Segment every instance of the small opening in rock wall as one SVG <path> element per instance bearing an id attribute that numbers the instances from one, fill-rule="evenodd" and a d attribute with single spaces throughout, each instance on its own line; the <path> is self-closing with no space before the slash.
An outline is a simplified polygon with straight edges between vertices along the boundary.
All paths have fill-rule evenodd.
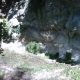
<path id="1" fill-rule="evenodd" d="M 55 59 L 59 58 L 59 54 L 58 51 L 55 55 L 48 53 L 45 54 L 45 56 L 46 56 L 50 59 Z"/>
<path id="2" fill-rule="evenodd" d="M 74 63 L 74 62 L 71 58 L 71 53 L 70 52 L 66 52 L 65 57 L 64 59 L 58 58 L 57 61 L 61 63 L 64 63 L 73 65 Z"/>
<path id="3" fill-rule="evenodd" d="M 67 52 L 66 51 L 65 58 L 65 63 L 69 64 L 73 62 L 71 59 L 71 53 Z"/>

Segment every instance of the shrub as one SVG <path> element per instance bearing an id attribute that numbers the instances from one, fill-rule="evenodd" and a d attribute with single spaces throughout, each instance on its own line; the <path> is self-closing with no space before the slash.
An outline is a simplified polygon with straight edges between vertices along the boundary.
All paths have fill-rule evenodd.
<path id="1" fill-rule="evenodd" d="M 36 53 L 40 53 L 40 47 L 39 43 L 38 43 L 34 41 L 33 42 L 29 42 L 26 47 L 26 50 L 31 53 L 38 54 Z"/>
<path id="2" fill-rule="evenodd" d="M 0 19 L 0 24 L 1 22 L 0 27 L 1 25 L 0 36 L 2 40 L 3 38 L 3 41 L 8 41 L 9 42 L 12 38 L 13 40 L 12 36 L 12 33 L 16 33 L 20 34 L 20 25 L 16 26 L 17 27 L 12 27 L 10 22 L 6 19 Z"/>
<path id="3" fill-rule="evenodd" d="M 0 38 L 2 41 L 2 38 L 4 42 L 5 41 L 9 42 L 10 40 L 10 36 L 9 38 L 8 32 L 10 28 L 10 25 L 7 19 L 0 19 L 1 20 L 0 25 L 0 29 L 1 27 L 0 32 Z"/>
<path id="4" fill-rule="evenodd" d="M 11 28 L 11 24 L 7 19 L 3 19 L 3 25 L 2 25 L 4 29 L 8 32 L 10 29 Z M 15 27 L 12 27 L 12 31 L 15 33 L 20 33 L 20 25 L 19 25 Z"/>
<path id="5" fill-rule="evenodd" d="M 3 28 L 7 31 L 9 31 L 11 27 L 10 24 L 10 23 L 7 19 L 3 19 Z"/>

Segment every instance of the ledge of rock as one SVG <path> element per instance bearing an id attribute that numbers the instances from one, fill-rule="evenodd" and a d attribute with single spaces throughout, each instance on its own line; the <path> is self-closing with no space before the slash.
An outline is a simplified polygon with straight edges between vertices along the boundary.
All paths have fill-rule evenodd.
<path id="1" fill-rule="evenodd" d="M 20 26 L 21 24 L 21 35 L 20 40 L 22 40 L 22 38 L 25 38 L 25 42 L 28 42 L 36 40 L 37 41 L 41 43 L 41 51 L 43 52 L 47 52 L 53 54 L 59 53 L 59 58 L 60 58 L 64 59 L 65 57 L 66 52 L 70 52 L 71 54 L 71 59 L 73 59 L 76 63 L 80 62 L 80 0 L 18 0 L 20 1 L 15 1 L 15 2 L 14 6 L 11 7 L 8 13 L 7 18 L 10 20 L 14 18 L 16 18 L 19 23 Z"/>

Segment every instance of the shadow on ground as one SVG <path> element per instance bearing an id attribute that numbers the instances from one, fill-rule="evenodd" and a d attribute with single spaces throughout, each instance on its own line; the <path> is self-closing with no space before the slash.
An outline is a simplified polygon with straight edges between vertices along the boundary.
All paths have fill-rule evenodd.
<path id="1" fill-rule="evenodd" d="M 17 67 L 16 71 L 11 71 L 13 72 L 9 71 L 8 73 L 5 73 L 0 76 L 0 80 L 31 80 L 32 76 L 31 78 L 31 73 L 29 69 L 27 69 L 27 71 L 22 70 L 24 69 L 18 69 Z"/>

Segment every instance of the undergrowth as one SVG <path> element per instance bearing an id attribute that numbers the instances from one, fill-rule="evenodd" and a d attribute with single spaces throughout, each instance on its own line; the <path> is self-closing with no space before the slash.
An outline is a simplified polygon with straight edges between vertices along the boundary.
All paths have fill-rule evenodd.
<path id="1" fill-rule="evenodd" d="M 29 42 L 26 46 L 26 50 L 31 53 L 36 54 L 40 53 L 40 47 L 39 43 L 38 43 L 34 41 L 33 42 Z"/>

